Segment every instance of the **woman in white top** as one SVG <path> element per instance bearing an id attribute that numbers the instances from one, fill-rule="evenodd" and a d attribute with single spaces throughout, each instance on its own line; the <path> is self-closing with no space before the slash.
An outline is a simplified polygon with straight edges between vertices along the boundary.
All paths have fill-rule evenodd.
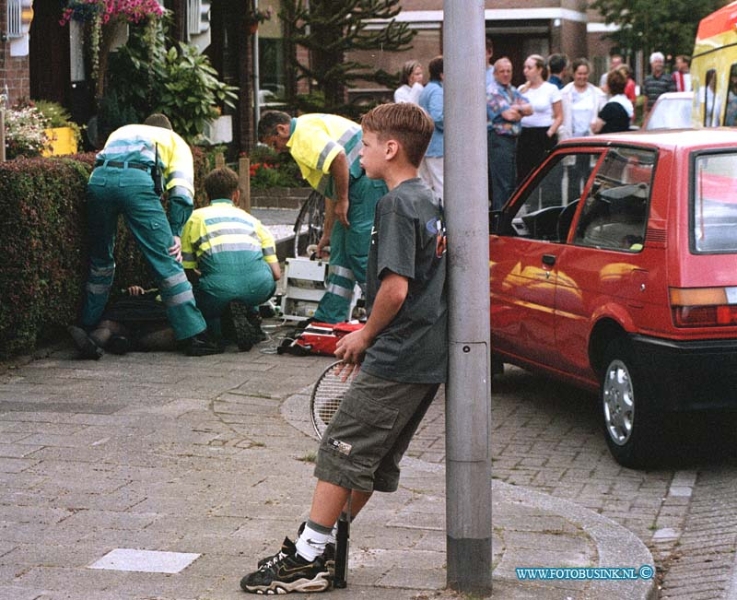
<path id="1" fill-rule="evenodd" d="M 559 140 L 561 141 L 570 137 L 580 137 L 592 135 L 592 127 L 595 123 L 599 112 L 606 102 L 606 96 L 599 88 L 589 82 L 590 64 L 586 58 L 578 58 L 572 62 L 573 81 L 561 89 L 563 116 L 563 121 L 559 131 Z M 589 156 L 579 155 L 569 170 L 569 202 L 579 198 L 583 185 L 588 178 L 591 169 Z"/>
<path id="2" fill-rule="evenodd" d="M 424 88 L 422 83 L 424 75 L 422 66 L 418 60 L 410 60 L 405 62 L 400 77 L 401 86 L 394 91 L 394 101 L 398 103 L 403 102 L 418 104 L 419 97 Z"/>
<path id="3" fill-rule="evenodd" d="M 524 62 L 524 73 L 527 83 L 519 88 L 520 93 L 528 100 L 533 109 L 533 114 L 522 118 L 521 123 L 522 127 L 517 149 L 517 173 L 519 182 L 540 163 L 549 150 L 553 148 L 557 141 L 557 133 L 563 119 L 563 112 L 561 104 L 561 91 L 553 84 L 546 81 L 548 73 L 544 58 L 539 55 L 531 55 Z"/>

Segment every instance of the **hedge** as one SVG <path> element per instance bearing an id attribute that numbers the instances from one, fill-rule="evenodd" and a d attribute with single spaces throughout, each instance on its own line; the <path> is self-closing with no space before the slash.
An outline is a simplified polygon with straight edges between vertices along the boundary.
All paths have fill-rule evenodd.
<path id="1" fill-rule="evenodd" d="M 88 266 L 85 202 L 85 188 L 94 159 L 93 153 L 60 158 L 18 159 L 0 164 L 0 221 L 3 225 L 3 254 L 0 261 L 0 359 L 31 352 L 41 345 L 57 340 L 66 335 L 65 326 L 76 320 L 81 304 Z M 147 266 L 121 219 L 115 250 L 116 274 L 113 290 L 134 284 L 150 286 L 153 282 Z M 197 148 L 192 148 L 195 160 L 196 206 L 205 204 L 205 196 L 202 183 L 210 165 L 204 154 Z"/>

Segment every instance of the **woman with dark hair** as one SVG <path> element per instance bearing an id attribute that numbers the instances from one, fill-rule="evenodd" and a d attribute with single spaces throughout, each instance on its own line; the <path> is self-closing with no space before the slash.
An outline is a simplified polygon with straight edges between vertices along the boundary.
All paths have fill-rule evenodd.
<path id="1" fill-rule="evenodd" d="M 629 99 L 625 96 L 624 92 L 627 79 L 624 73 L 620 70 L 611 70 L 607 77 L 607 86 L 610 92 L 611 97 L 601 110 L 592 127 L 593 133 L 608 133 L 625 131 L 629 130 L 632 117 L 634 113 L 634 108 Z"/>
<path id="2" fill-rule="evenodd" d="M 409 60 L 404 63 L 400 77 L 400 86 L 394 93 L 394 101 L 398 103 L 401 102 L 409 102 L 417 105 L 419 98 L 424 88 L 423 83 L 423 68 L 420 62 L 416 60 Z"/>
<path id="3" fill-rule="evenodd" d="M 518 183 L 541 162 L 544 157 L 557 143 L 558 130 L 563 120 L 561 93 L 557 86 L 547 81 L 548 71 L 544 58 L 539 55 L 531 55 L 524 61 L 524 73 L 527 83 L 518 89 L 526 97 L 533 109 L 533 114 L 522 118 L 521 123 L 522 127 L 517 150 L 517 177 Z"/>

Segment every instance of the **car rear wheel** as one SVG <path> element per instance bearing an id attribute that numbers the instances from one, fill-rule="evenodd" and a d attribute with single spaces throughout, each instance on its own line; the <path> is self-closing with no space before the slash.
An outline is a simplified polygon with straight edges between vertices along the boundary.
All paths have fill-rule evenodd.
<path id="1" fill-rule="evenodd" d="M 645 378 L 641 376 L 630 345 L 626 339 L 618 338 L 610 342 L 606 350 L 600 390 L 600 401 L 606 442 L 612 455 L 619 464 L 632 468 L 644 467 L 657 460 L 662 444 L 662 426 L 659 427 L 657 413 L 653 406 L 653 398 Z"/>

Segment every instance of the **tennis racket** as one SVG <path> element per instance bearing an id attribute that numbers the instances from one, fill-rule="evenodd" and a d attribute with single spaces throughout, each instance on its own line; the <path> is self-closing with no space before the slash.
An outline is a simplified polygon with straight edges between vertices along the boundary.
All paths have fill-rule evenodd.
<path id="1" fill-rule="evenodd" d="M 318 438 L 322 438 L 326 429 L 336 412 L 351 383 L 352 375 L 344 382 L 341 377 L 335 374 L 335 368 L 343 363 L 341 361 L 337 361 L 326 368 L 318 379 L 313 388 L 310 400 L 310 411 L 311 421 Z"/>
<path id="2" fill-rule="evenodd" d="M 328 425 L 337 411 L 343 398 L 350 386 L 351 376 L 344 382 L 342 376 L 336 375 L 336 367 L 340 365 L 342 361 L 337 361 L 326 368 L 320 376 L 313 389 L 310 400 L 310 413 L 313 426 L 318 437 L 322 437 Z M 347 504 L 338 521 L 336 540 L 336 551 L 333 588 L 347 588 L 348 555 L 350 531 L 351 497 L 349 493 Z"/>

